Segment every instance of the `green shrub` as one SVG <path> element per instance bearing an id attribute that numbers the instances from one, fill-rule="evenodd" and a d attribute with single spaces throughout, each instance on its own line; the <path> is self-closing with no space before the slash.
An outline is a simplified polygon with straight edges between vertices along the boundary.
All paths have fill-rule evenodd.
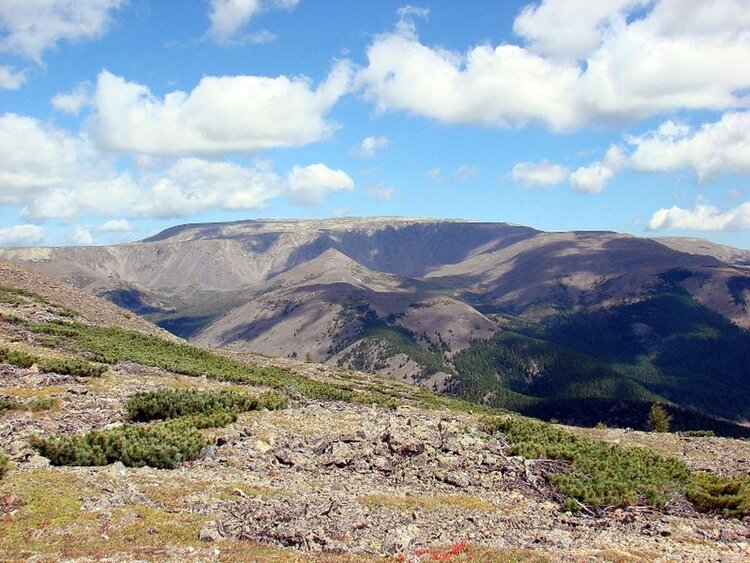
<path id="1" fill-rule="evenodd" d="M 0 361 L 22 368 L 28 368 L 35 364 L 38 360 L 38 358 L 21 350 L 14 350 L 0 347 Z"/>
<path id="2" fill-rule="evenodd" d="M 108 365 L 97 364 L 75 357 L 69 357 L 67 358 L 49 358 L 40 360 L 38 366 L 41 371 L 47 373 L 57 373 L 63 375 L 69 375 L 83 377 L 98 377 L 108 370 Z"/>
<path id="3" fill-rule="evenodd" d="M 1 480 L 8 471 L 9 471 L 10 467 L 10 462 L 8 456 L 0 452 L 0 478 Z"/>
<path id="4" fill-rule="evenodd" d="M 653 452 L 640 448 L 627 448 L 595 441 L 571 434 L 547 424 L 522 418 L 508 417 L 491 420 L 489 424 L 492 430 L 502 432 L 508 441 L 511 453 L 530 459 L 543 458 L 570 462 L 564 470 L 547 476 L 551 485 L 564 495 L 587 505 L 597 506 L 647 504 L 653 506 L 663 506 L 666 501 L 683 493 L 692 475 L 686 466 L 677 460 L 665 458 Z"/>
<path id="5" fill-rule="evenodd" d="M 127 424 L 110 430 L 92 431 L 84 435 L 43 438 L 33 437 L 30 443 L 54 465 L 104 465 L 118 461 L 128 466 L 148 466 L 171 469 L 183 461 L 194 459 L 207 443 L 199 429 L 222 427 L 235 421 L 239 412 L 264 408 L 275 409 L 287 406 L 287 399 L 278 393 L 272 392 L 256 397 L 232 391 L 164 390 L 135 394 L 128 402 L 127 409 L 132 420 L 137 421 L 165 420 L 165 422 L 146 424 Z"/>
<path id="6" fill-rule="evenodd" d="M 669 432 L 670 426 L 672 422 L 672 417 L 663 406 L 657 403 L 654 403 L 649 412 L 647 420 L 647 426 L 650 431 L 657 432 Z"/>
<path id="7" fill-rule="evenodd" d="M 718 476 L 705 473 L 695 473 L 687 490 L 687 497 L 700 512 L 717 512 L 729 517 L 742 517 L 750 515 L 750 476 Z"/>
<path id="8" fill-rule="evenodd" d="M 57 399 L 53 397 L 46 397 L 37 399 L 28 404 L 28 408 L 33 412 L 38 412 L 52 409 L 56 407 L 58 403 Z"/>
<path id="9" fill-rule="evenodd" d="M 18 410 L 23 409 L 23 405 L 14 400 L 8 399 L 4 399 L 0 398 L 0 415 L 1 415 L 8 411 L 13 410 Z"/>
<path id="10" fill-rule="evenodd" d="M 171 469 L 181 462 L 196 458 L 201 449 L 208 443 L 195 426 L 183 421 L 143 425 L 126 425 L 112 429 L 100 431 L 92 431 L 84 435 L 49 438 L 32 437 L 30 443 L 43 456 L 48 458 L 53 465 L 96 466 L 106 465 L 118 461 L 130 467 L 148 466 L 159 468 Z"/>
<path id="11" fill-rule="evenodd" d="M 171 419 L 191 415 L 209 414 L 219 411 L 236 414 L 242 412 L 264 408 L 274 409 L 286 407 L 286 400 L 277 393 L 270 393 L 256 397 L 246 394 L 233 391 L 200 391 L 193 389 L 186 390 L 161 390 L 134 394 L 127 403 L 127 409 L 130 419 L 134 421 L 147 421 L 159 419 Z"/>

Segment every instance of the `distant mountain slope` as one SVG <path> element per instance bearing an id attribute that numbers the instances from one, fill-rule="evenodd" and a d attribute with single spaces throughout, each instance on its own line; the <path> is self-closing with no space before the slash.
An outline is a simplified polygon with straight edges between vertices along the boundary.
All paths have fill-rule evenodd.
<path id="1" fill-rule="evenodd" d="M 687 237 L 660 237 L 653 239 L 658 242 L 678 251 L 693 254 L 700 254 L 714 257 L 726 263 L 734 265 L 745 265 L 750 266 L 750 250 L 744 250 L 725 245 L 718 244 L 704 239 Z"/>
<path id="2" fill-rule="evenodd" d="M 301 358 L 387 374 L 483 401 L 528 407 L 588 397 L 599 401 L 627 397 L 629 401 L 665 400 L 715 416 L 750 419 L 745 403 L 721 399 L 733 389 L 746 394 L 750 389 L 745 362 L 723 345 L 750 325 L 750 271 L 736 263 L 745 252 L 694 241 L 652 240 L 609 232 L 548 233 L 510 224 L 399 218 L 348 218 L 319 221 L 251 221 L 177 226 L 142 242 L 99 248 L 8 249 L 0 252 L 2 257 L 55 276 L 126 307 L 184 337 L 204 345 Z M 606 323 L 597 336 L 605 355 L 564 337 L 560 327 L 578 323 L 580 335 L 606 317 L 664 302 L 653 300 L 667 292 L 682 306 L 658 308 L 658 316 L 709 314 L 719 319 L 706 330 L 719 335 L 702 356 L 706 359 L 727 350 L 716 370 L 692 358 L 689 350 L 700 349 L 701 341 L 693 343 L 689 323 L 660 338 L 659 344 L 623 361 L 615 348 L 640 331 L 659 332 L 650 325 L 658 320 Z M 524 350 L 522 365 L 552 354 L 556 359 L 531 385 L 517 370 L 511 375 L 502 364 L 509 350 Z M 473 372 L 464 360 L 481 347 L 502 348 L 480 372 Z M 508 331 L 539 341 L 519 348 L 507 335 Z M 714 390 L 705 401 L 698 396 L 702 386 Z M 633 374 L 647 364 L 651 379 Z M 586 367 L 578 371 L 565 368 L 573 363 Z M 722 370 L 732 371 L 730 386 Z"/>

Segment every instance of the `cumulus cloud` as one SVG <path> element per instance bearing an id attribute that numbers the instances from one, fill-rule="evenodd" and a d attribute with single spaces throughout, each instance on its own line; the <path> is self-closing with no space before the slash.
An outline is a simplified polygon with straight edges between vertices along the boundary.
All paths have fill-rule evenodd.
<path id="1" fill-rule="evenodd" d="M 95 151 L 85 139 L 52 127 L 30 117 L 9 113 L 0 116 L 0 203 L 16 203 L 36 193 L 58 187 L 68 182 L 75 181 L 80 184 L 88 184 L 111 178 L 113 173 L 110 167 L 103 163 Z"/>
<path id="2" fill-rule="evenodd" d="M 671 171 L 681 169 L 692 169 L 702 183 L 715 175 L 723 173 L 750 173 L 750 112 L 731 112 L 726 114 L 717 122 L 707 123 L 696 129 L 683 124 L 677 124 L 669 120 L 655 130 L 641 136 L 628 137 L 627 141 L 632 150 L 628 160 L 632 168 L 641 171 Z"/>
<path id="3" fill-rule="evenodd" d="M 106 31 L 111 22 L 112 12 L 126 3 L 126 0 L 103 0 L 89 1 L 67 0 L 3 0 L 0 4 L 0 30 L 4 32 L 0 39 L 0 51 L 8 52 L 26 57 L 41 64 L 43 52 L 55 47 L 61 41 L 73 42 L 101 37 Z"/>
<path id="4" fill-rule="evenodd" d="M 367 50 L 368 64 L 358 75 L 358 83 L 379 111 L 404 111 L 449 124 L 468 123 L 496 127 L 522 126 L 536 121 L 555 131 L 571 130 L 584 125 L 629 122 L 676 110 L 730 110 L 750 106 L 750 0 L 718 0 L 714 2 L 680 2 L 673 0 L 604 0 L 596 2 L 549 0 L 522 10 L 514 27 L 523 40 L 522 44 L 478 45 L 462 53 L 421 43 L 413 23 L 400 21 L 394 31 L 377 36 Z"/>
<path id="5" fill-rule="evenodd" d="M 91 85 L 88 83 L 81 83 L 72 91 L 68 93 L 59 93 L 52 98 L 51 103 L 56 110 L 76 116 L 80 113 L 81 109 L 90 102 L 91 94 Z"/>
<path id="6" fill-rule="evenodd" d="M 25 246 L 32 246 L 41 242 L 46 237 L 46 232 L 44 228 L 37 225 L 28 224 L 18 225 L 8 227 L 0 228 L 0 246 L 6 247 Z"/>
<path id="7" fill-rule="evenodd" d="M 290 192 L 290 198 L 292 202 L 303 205 L 318 205 L 322 204 L 326 196 L 339 190 L 351 190 L 355 187 L 353 180 L 343 171 L 339 169 L 332 169 L 319 162 L 305 167 L 294 166 L 286 178 L 286 184 Z"/>
<path id="8" fill-rule="evenodd" d="M 22 216 L 30 220 L 58 219 L 66 220 L 87 215 L 118 218 L 95 230 L 103 232 L 127 228 L 126 218 L 153 217 L 183 217 L 210 209 L 231 210 L 251 210 L 263 208 L 271 198 L 287 195 L 296 203 L 311 205 L 322 203 L 326 196 L 338 190 L 353 188 L 353 181 L 344 171 L 330 168 L 321 163 L 295 167 L 287 174 L 276 174 L 268 163 L 259 162 L 252 166 L 195 158 L 182 158 L 166 163 L 152 163 L 151 167 L 138 171 L 120 172 L 111 159 L 99 153 L 84 134 L 77 135 L 25 116 L 6 114 L 0 116 L 0 203 L 10 203 L 23 206 Z"/>
<path id="9" fill-rule="evenodd" d="M 104 71 L 99 74 L 92 101 L 93 113 L 89 121 L 89 127 L 98 143 L 109 150 L 159 156 L 213 155 L 229 152 L 254 152 L 269 148 L 297 146 L 319 141 L 331 135 L 337 126 L 325 116 L 350 86 L 351 70 L 348 63 L 342 62 L 335 65 L 328 77 L 317 88 L 313 88 L 309 80 L 301 77 L 224 76 L 220 77 L 205 76 L 191 92 L 174 91 L 159 99 L 145 86 Z"/>
<path id="10" fill-rule="evenodd" d="M 133 226 L 128 220 L 124 219 L 117 219 L 108 221 L 98 226 L 96 230 L 103 233 L 118 233 L 129 232 L 133 230 Z"/>
<path id="11" fill-rule="evenodd" d="M 515 165 L 510 174 L 512 180 L 528 187 L 549 187 L 563 183 L 570 176 L 570 171 L 563 166 L 552 163 L 546 160 L 538 162 L 522 162 Z"/>
<path id="12" fill-rule="evenodd" d="M 648 173 L 688 170 L 694 172 L 698 181 L 704 183 L 721 174 L 750 174 L 750 111 L 725 113 L 719 121 L 703 124 L 697 128 L 670 120 L 664 122 L 654 129 L 643 134 L 626 136 L 622 144 L 609 146 L 603 159 L 581 166 L 567 175 L 568 182 L 574 190 L 591 193 L 600 193 L 609 181 L 624 169 Z M 543 161 L 542 171 L 549 172 L 550 185 L 561 182 L 564 178 L 566 168 Z M 523 181 L 525 173 L 529 175 L 540 165 L 532 163 L 519 163 L 512 169 L 511 178 Z M 561 178 L 557 183 L 551 181 Z"/>
<path id="13" fill-rule="evenodd" d="M 209 15 L 210 25 L 207 34 L 219 43 L 230 43 L 236 41 L 239 34 L 252 18 L 261 12 L 272 9 L 282 9 L 293 10 L 300 0 L 210 0 L 210 11 Z"/>
<path id="14" fill-rule="evenodd" d="M 352 155 L 359 158 L 373 158 L 378 150 L 387 146 L 391 143 L 387 136 L 368 136 L 363 139 L 360 144 L 351 151 Z"/>
<path id="15" fill-rule="evenodd" d="M 750 229 L 750 202 L 746 202 L 735 208 L 723 211 L 711 205 L 701 204 L 697 205 L 692 209 L 686 209 L 675 206 L 661 209 L 654 213 L 648 224 L 648 230 L 677 230 L 710 231 Z"/>
<path id="16" fill-rule="evenodd" d="M 149 198 L 140 198 L 134 209 L 136 214 L 142 216 L 171 217 L 186 216 L 208 209 L 237 210 L 261 209 L 268 200 L 279 195 L 283 189 L 279 177 L 266 166 L 256 167 L 246 167 L 228 162 L 216 162 L 193 158 L 185 158 L 179 160 L 166 171 L 161 178 L 153 182 Z"/>
<path id="17" fill-rule="evenodd" d="M 72 230 L 70 234 L 70 238 L 74 245 L 93 245 L 95 241 L 94 237 L 91 232 L 88 228 L 80 225 L 76 225 Z"/>
<path id="18" fill-rule="evenodd" d="M 0 89 L 15 90 L 19 89 L 22 86 L 26 79 L 25 73 L 22 71 L 17 71 L 6 65 L 0 65 Z"/>

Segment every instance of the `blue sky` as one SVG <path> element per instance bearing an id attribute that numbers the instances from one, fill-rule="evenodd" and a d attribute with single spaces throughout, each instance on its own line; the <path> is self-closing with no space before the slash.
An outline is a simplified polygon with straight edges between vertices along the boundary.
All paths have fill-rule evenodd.
<path id="1" fill-rule="evenodd" d="M 451 1 L 404 2 L 355 0 L 4 0 L 0 5 L 0 245 L 104 244 L 136 240 L 179 223 L 260 218 L 396 215 L 514 222 L 545 230 L 612 230 L 646 236 L 697 236 L 750 249 L 750 0 L 546 0 L 541 2 Z"/>

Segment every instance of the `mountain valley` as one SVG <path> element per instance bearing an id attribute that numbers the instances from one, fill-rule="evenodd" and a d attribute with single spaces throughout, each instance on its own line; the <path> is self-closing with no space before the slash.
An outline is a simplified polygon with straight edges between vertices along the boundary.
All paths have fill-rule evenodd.
<path id="1" fill-rule="evenodd" d="M 351 218 L 320 221 L 247 221 L 174 227 L 141 242 L 108 247 L 35 248 L 2 250 L 1 257 L 48 274 L 121 305 L 198 345 L 255 352 L 375 372 L 477 402 L 577 424 L 643 427 L 643 412 L 653 401 L 670 404 L 679 427 L 745 434 L 722 420 L 740 422 L 750 419 L 750 309 L 750 273 L 745 252 L 693 239 L 651 240 L 608 232 L 548 233 L 510 224 L 397 218 Z"/>

